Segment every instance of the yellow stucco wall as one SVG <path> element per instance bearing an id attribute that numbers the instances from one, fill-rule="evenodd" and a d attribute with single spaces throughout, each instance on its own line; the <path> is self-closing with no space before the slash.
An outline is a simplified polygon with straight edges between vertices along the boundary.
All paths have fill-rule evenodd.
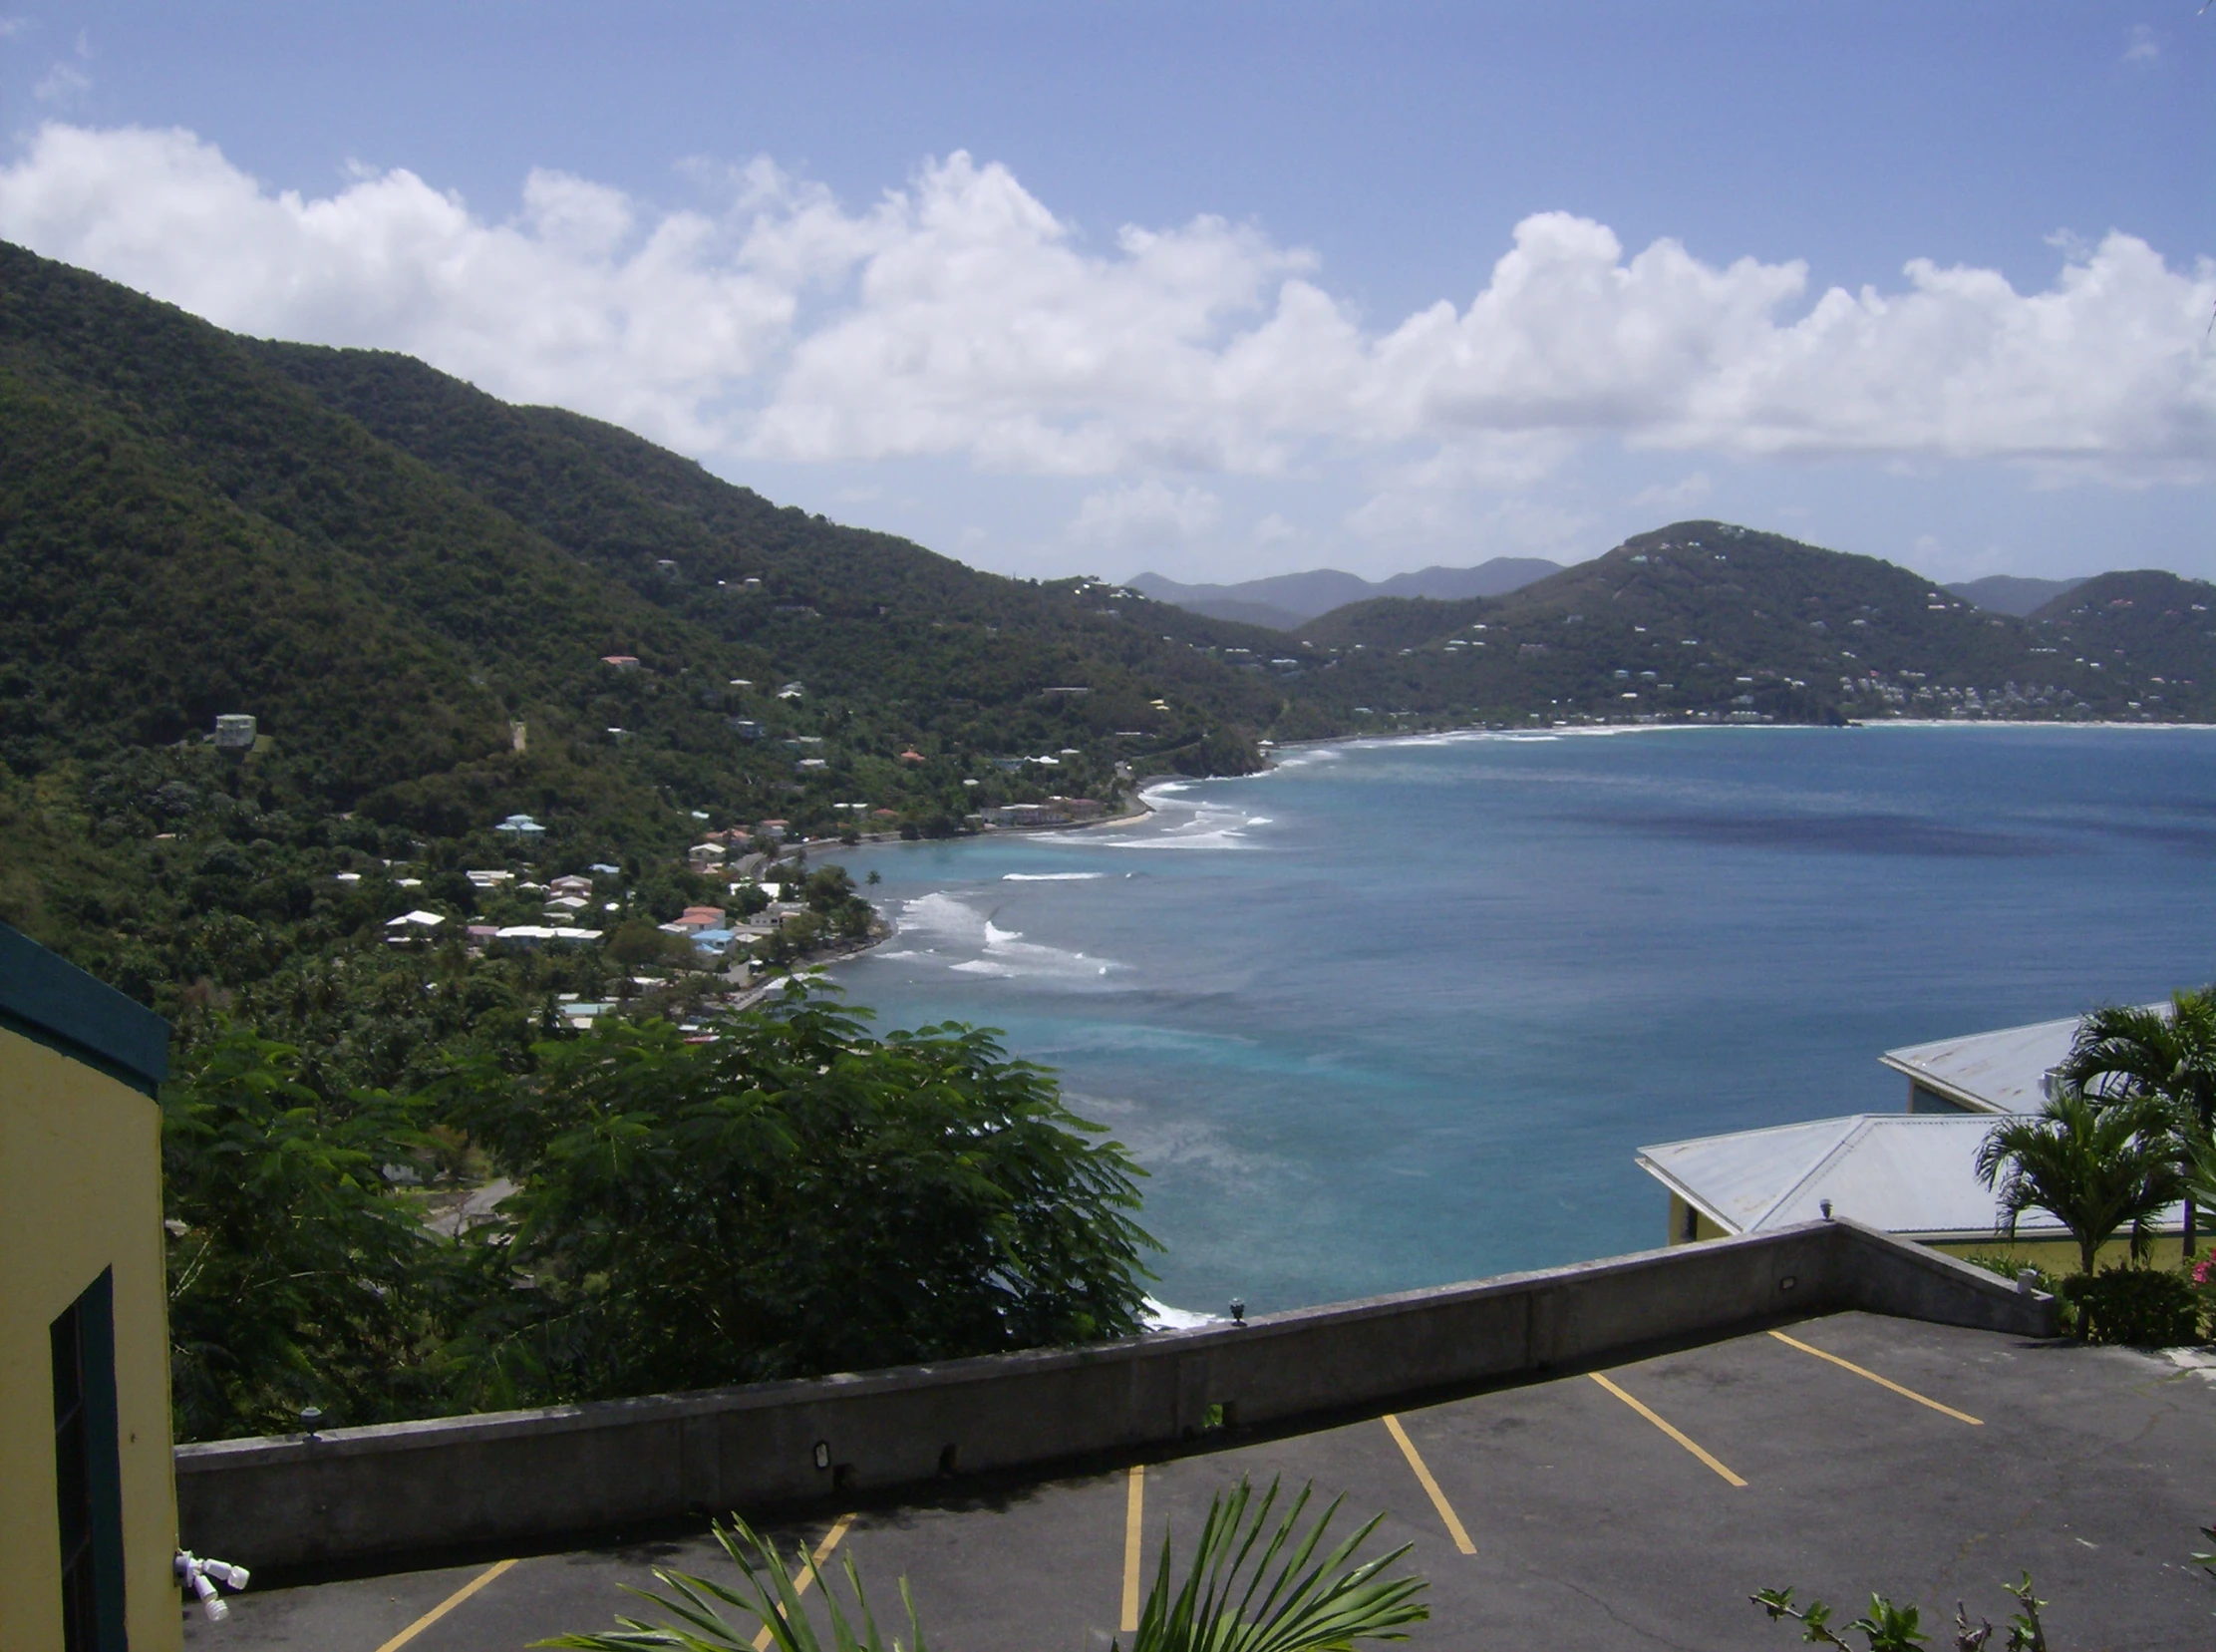
<path id="1" fill-rule="evenodd" d="M 2077 1272 L 2080 1258 L 2075 1242 L 2067 1237 L 2006 1240 L 1991 1234 L 1974 1238 L 1922 1240 L 1933 1248 L 1960 1258 L 2006 1256 L 2019 1265 L 2035 1264 L 2058 1276 Z M 1697 1211 L 1691 1211 L 1681 1195 L 1670 1193 L 1666 1242 L 1673 1245 L 1689 1242 L 1685 1226 L 1689 1212 L 1697 1225 L 1692 1242 L 1728 1236 L 1728 1231 Z M 2178 1267 L 2183 1256 L 2182 1234 L 2172 1231 L 2154 1236 L 2148 1255 L 2153 1265 L 2165 1268 Z M 2096 1252 L 2096 1266 L 2121 1265 L 2130 1259 L 2128 1238 L 2116 1238 Z M 2198 1253 L 2209 1254 L 2212 1235 L 2204 1226 Z"/>
<path id="2" fill-rule="evenodd" d="M 89 1066 L 0 1027 L 0 1647 L 9 1652 L 58 1652 L 62 1645 L 59 1533 L 56 1503 L 50 1326 L 103 1272 L 113 1267 L 118 1410 L 128 1637 L 133 1652 L 172 1652 L 181 1647 L 180 1600 L 171 1574 L 175 1529 L 161 1217 L 158 1110 L 153 1101 Z"/>
<path id="3" fill-rule="evenodd" d="M 2035 1264 L 2058 1276 L 2078 1272 L 2080 1260 L 2077 1244 L 2068 1238 L 2004 1240 L 1989 1236 L 1971 1240 L 1929 1240 L 1930 1247 L 1961 1258 L 2005 1255 L 2018 1265 Z M 2154 1236 L 2149 1253 L 2151 1264 L 2163 1268 L 2176 1268 L 2183 1257 L 2181 1233 L 2172 1232 Z M 2131 1258 L 2127 1237 L 2112 1240 L 2096 1252 L 2096 1267 L 2125 1264 Z M 2205 1255 L 2209 1248 L 2205 1231 L 2198 1251 Z"/>
<path id="4" fill-rule="evenodd" d="M 1681 1196 L 1674 1192 L 1670 1194 L 1666 1242 L 1673 1245 L 1729 1236 L 1729 1231 L 1698 1211 L 1692 1210 Z M 1696 1230 L 1689 1239 L 1685 1226 L 1689 1213 L 1693 1218 Z"/>

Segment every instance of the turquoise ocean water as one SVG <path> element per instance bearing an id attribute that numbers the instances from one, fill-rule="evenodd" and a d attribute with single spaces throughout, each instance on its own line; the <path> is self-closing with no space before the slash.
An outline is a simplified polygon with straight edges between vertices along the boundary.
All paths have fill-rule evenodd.
<path id="1" fill-rule="evenodd" d="M 839 856 L 896 921 L 897 937 L 834 976 L 885 1028 L 956 1019 L 1003 1028 L 1013 1052 L 1057 1069 L 1077 1110 L 1108 1126 L 1148 1169 L 1144 1223 L 1163 1243 L 1155 1295 L 1181 1308 L 1217 1312 L 1235 1294 L 1260 1312 L 1643 1248 L 1664 1240 L 1666 1195 L 1632 1161 L 1642 1144 L 1905 1104 L 1905 1083 L 1876 1064 L 1891 1046 L 2139 1000 L 2216 977 L 2216 731 L 2002 729 L 1704 730 L 1601 737 L 1456 737 L 1300 749 L 1267 776 L 1157 787 L 1153 818 L 1129 828 L 854 849 Z"/>

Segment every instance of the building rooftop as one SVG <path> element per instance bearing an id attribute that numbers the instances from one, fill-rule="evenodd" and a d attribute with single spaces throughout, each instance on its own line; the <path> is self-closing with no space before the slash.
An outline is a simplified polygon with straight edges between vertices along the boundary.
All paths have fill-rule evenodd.
<path id="1" fill-rule="evenodd" d="M 1973 1236 L 1996 1231 L 1999 1208 L 1996 1194 L 1976 1174 L 1975 1159 L 1995 1121 L 1982 1115 L 1854 1115 L 1649 1146 L 1636 1156 L 1639 1165 L 1719 1225 L 1739 1234 L 1772 1229 L 1821 1217 L 1823 1201 L 1830 1200 L 1833 1212 L 1906 1237 Z M 2027 1211 L 2017 1224 L 2020 1235 L 2035 1238 L 2059 1237 L 2065 1230 L 2045 1211 Z"/>
<path id="2" fill-rule="evenodd" d="M 5 924 L 0 924 L 0 1026 L 82 1061 L 151 1096 L 167 1077 L 169 1026 L 161 1017 Z"/>
<path id="3" fill-rule="evenodd" d="M 1889 1050 L 1880 1057 L 1881 1062 L 1939 1097 L 1969 1111 L 1986 1114 L 2038 1112 L 2047 1097 L 2047 1076 L 2065 1059 L 2082 1017 L 2073 1017 L 2002 1029 Z M 2147 1007 L 2167 1011 L 2167 1003 Z"/>

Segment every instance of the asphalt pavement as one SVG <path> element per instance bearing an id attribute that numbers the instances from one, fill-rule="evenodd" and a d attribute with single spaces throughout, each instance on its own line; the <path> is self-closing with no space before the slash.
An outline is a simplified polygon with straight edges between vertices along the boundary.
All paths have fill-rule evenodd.
<path id="1" fill-rule="evenodd" d="M 947 1484 L 928 1497 L 784 1515 L 770 1528 L 790 1557 L 804 1543 L 844 1598 L 843 1559 L 855 1561 L 881 1626 L 911 1648 L 898 1586 L 906 1577 L 930 1647 L 948 1652 L 1104 1652 L 1112 1637 L 1129 1647 L 1132 1600 L 1156 1568 L 1165 1536 L 1182 1562 L 1213 1494 L 1245 1476 L 1346 1497 L 1343 1524 L 1384 1513 L 1375 1546 L 1413 1545 L 1406 1564 L 1427 1578 L 1431 1620 L 1412 1630 L 1414 1648 L 1782 1650 L 1799 1639 L 1746 1601 L 1755 1589 L 1786 1584 L 1859 1613 L 1872 1591 L 1920 1603 L 1938 1645 L 1959 1601 L 1998 1623 L 2015 1607 L 2001 1585 L 2032 1573 L 2057 1652 L 2216 1646 L 2216 1579 L 2189 1558 L 2216 1513 L 2216 1377 L 2153 1357 L 1850 1313 L 1308 1432 L 1223 1438 L 1207 1449 L 1029 1484 Z M 186 1616 L 192 1652 L 507 1652 L 559 1632 L 613 1627 L 616 1613 L 657 1616 L 624 1587 L 653 1587 L 655 1566 L 730 1579 L 733 1569 L 707 1534 L 678 1528 L 556 1553 L 473 1556 L 463 1563 L 248 1590 L 222 1625 Z"/>

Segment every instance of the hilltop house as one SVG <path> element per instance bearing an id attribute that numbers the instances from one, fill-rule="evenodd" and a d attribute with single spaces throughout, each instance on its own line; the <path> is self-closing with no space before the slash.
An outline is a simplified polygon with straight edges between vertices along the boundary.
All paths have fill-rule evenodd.
<path id="1" fill-rule="evenodd" d="M 50 1652 L 136 1647 L 141 1652 L 173 1652 L 181 1646 L 165 1293 L 159 1111 L 154 1096 L 167 1075 L 168 1028 L 160 1018 L 13 930 L 0 924 L 0 1255 L 6 1258 L 6 1286 L 0 1289 L 0 1648 Z"/>

